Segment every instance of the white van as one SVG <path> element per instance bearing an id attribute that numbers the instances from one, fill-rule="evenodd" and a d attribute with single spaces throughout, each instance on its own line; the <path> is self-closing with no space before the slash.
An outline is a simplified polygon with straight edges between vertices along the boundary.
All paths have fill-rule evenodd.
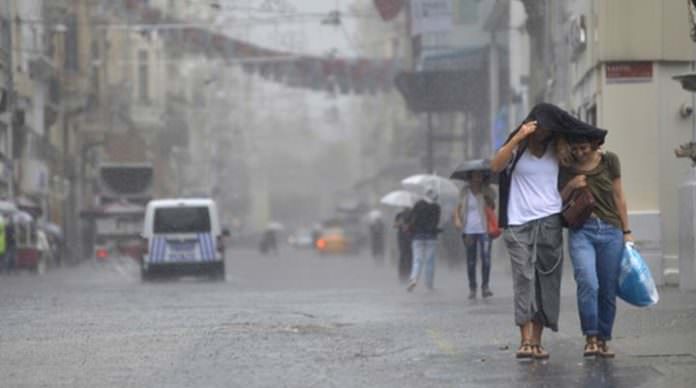
<path id="1" fill-rule="evenodd" d="M 142 234 L 144 251 L 141 262 L 141 278 L 148 281 L 153 275 L 204 274 L 218 280 L 225 280 L 225 264 L 224 233 L 221 229 L 216 204 L 212 199 L 162 199 L 150 201 L 146 207 L 143 233 Z"/>

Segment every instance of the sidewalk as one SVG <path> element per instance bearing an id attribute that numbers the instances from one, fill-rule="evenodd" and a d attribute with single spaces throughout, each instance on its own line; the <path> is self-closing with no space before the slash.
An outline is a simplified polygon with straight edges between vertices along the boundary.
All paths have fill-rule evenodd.
<path id="1" fill-rule="evenodd" d="M 516 361 L 518 369 L 510 370 L 511 361 L 517 343 L 510 343 L 509 348 L 494 353 L 486 352 L 485 368 L 471 370 L 466 386 L 484 386 L 617 387 L 696 387 L 696 293 L 682 291 L 673 287 L 660 288 L 660 303 L 648 308 L 637 308 L 618 300 L 612 348 L 617 354 L 614 360 L 594 359 L 583 359 L 582 354 L 585 339 L 581 334 L 575 296 L 575 283 L 569 261 L 566 257 L 562 286 L 562 302 L 559 333 L 545 333 L 544 345 L 552 356 L 549 361 Z M 507 256 L 494 258 L 491 282 L 496 299 L 502 298 L 501 303 L 508 303 L 512 321 L 512 284 Z M 522 382 L 520 376 L 526 377 Z"/>

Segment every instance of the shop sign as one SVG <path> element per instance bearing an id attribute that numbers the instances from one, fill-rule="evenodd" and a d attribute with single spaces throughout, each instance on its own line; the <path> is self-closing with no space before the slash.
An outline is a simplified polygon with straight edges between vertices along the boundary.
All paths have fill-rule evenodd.
<path id="1" fill-rule="evenodd" d="M 653 62 L 611 62 L 606 64 L 606 77 L 607 83 L 636 82 L 651 82 L 653 75 Z"/>
<path id="2" fill-rule="evenodd" d="M 444 32 L 449 31 L 453 28 L 453 9 L 451 0 L 412 0 L 411 5 L 411 35 L 414 36 L 426 33 Z"/>

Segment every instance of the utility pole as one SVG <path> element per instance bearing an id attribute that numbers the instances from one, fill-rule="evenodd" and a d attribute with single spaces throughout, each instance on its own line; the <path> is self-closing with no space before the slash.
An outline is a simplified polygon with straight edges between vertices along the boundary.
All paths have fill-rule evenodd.
<path id="1" fill-rule="evenodd" d="M 6 36 L 7 42 L 6 46 L 8 50 L 6 53 L 8 69 L 7 74 L 7 84 L 8 94 L 7 98 L 8 108 L 7 133 L 7 144 L 4 150 L 9 161 L 10 175 L 8 182 L 8 196 L 11 201 L 15 198 L 14 177 L 13 136 L 14 128 L 15 90 L 14 86 L 13 41 L 13 12 L 11 0 L 5 0 L 5 4 L 7 11 L 7 32 Z"/>

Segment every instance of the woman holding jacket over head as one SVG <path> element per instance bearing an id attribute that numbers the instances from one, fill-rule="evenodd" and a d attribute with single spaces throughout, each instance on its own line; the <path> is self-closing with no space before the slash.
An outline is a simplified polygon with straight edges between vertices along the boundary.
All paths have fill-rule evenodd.
<path id="1" fill-rule="evenodd" d="M 600 130 L 579 120 L 552 104 L 543 103 L 535 106 L 519 128 L 512 133 L 506 142 L 496 153 L 491 162 L 491 170 L 500 173 L 499 190 L 499 225 L 504 228 L 504 241 L 511 258 L 514 298 L 515 322 L 520 328 L 521 343 L 516 353 L 517 358 L 547 359 L 549 355 L 541 344 L 543 329 L 548 328 L 557 332 L 560 307 L 560 291 L 563 255 L 562 246 L 562 223 L 561 219 L 562 199 L 558 188 L 560 135 L 570 133 L 594 133 Z"/>

